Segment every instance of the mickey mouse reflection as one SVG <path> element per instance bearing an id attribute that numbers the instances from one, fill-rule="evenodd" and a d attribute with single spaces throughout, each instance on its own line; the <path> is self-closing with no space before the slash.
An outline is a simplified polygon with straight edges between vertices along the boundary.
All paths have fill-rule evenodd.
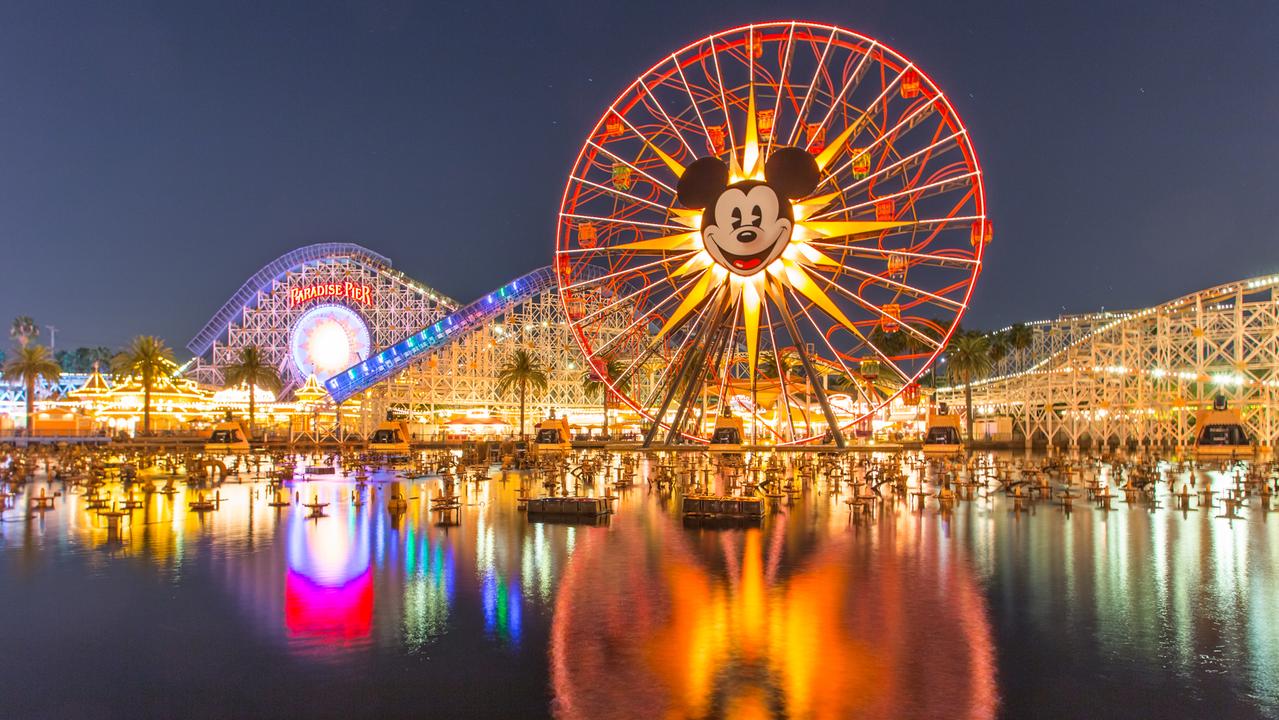
<path id="1" fill-rule="evenodd" d="M 729 185 L 729 166 L 716 157 L 704 157 L 693 162 L 680 177 L 677 189 L 679 202 L 690 209 L 704 209 L 700 230 L 705 249 L 715 261 L 735 274 L 749 276 L 758 273 L 783 254 L 792 237 L 795 220 L 792 201 L 813 193 L 819 179 L 819 165 L 807 151 L 791 147 L 775 151 L 764 164 L 764 180 L 746 179 Z"/>

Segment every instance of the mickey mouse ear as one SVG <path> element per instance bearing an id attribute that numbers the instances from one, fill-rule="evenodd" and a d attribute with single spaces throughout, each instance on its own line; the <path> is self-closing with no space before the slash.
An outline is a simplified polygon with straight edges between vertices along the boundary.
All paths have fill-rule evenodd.
<path id="1" fill-rule="evenodd" d="M 820 173 L 816 161 L 811 154 L 804 150 L 792 146 L 774 151 L 765 163 L 765 176 L 767 183 L 789 199 L 797 199 L 807 196 L 815 190 L 820 177 Z"/>
<path id="2" fill-rule="evenodd" d="M 715 157 L 705 157 L 695 161 L 686 168 L 677 185 L 677 193 L 680 203 L 689 209 L 702 209 L 710 205 L 727 186 L 729 177 L 729 168 L 723 161 Z"/>

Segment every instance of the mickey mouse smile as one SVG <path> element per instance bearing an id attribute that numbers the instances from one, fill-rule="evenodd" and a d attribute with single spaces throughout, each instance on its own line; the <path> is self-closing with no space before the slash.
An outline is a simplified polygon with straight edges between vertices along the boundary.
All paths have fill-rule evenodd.
<path id="1" fill-rule="evenodd" d="M 736 274 L 746 277 L 758 273 L 783 254 L 790 241 L 794 227 L 794 214 L 791 200 L 812 193 L 820 174 L 811 154 L 797 148 L 781 148 L 765 162 L 765 180 L 747 179 L 728 185 L 729 169 L 722 161 L 714 157 L 702 158 L 691 164 L 681 177 L 677 190 L 681 203 L 690 208 L 704 208 L 701 232 L 704 247 L 714 261 Z"/>
<path id="2" fill-rule="evenodd" d="M 775 238 L 767 243 L 767 247 L 762 251 L 751 254 L 735 254 L 717 244 L 717 248 L 728 265 L 737 270 L 749 272 L 760 268 L 779 245 L 784 249 L 786 242 L 779 242 L 780 238 Z M 757 237 L 761 236 L 760 231 L 744 229 L 735 234 L 733 239 L 744 245 L 751 245 Z M 786 228 L 778 228 L 779 235 L 786 232 Z"/>

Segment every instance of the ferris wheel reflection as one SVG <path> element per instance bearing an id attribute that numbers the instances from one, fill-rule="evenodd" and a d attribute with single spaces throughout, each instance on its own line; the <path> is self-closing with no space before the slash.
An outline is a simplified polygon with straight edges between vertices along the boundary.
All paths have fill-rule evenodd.
<path id="1" fill-rule="evenodd" d="M 550 653 L 555 712 L 560 718 L 643 717 L 994 717 L 997 696 L 992 635 L 981 594 L 966 567 L 937 551 L 938 540 L 901 535 L 873 553 L 847 537 L 829 537 L 802 563 L 775 562 L 785 540 L 782 533 L 764 534 L 757 530 L 704 536 L 700 548 L 691 548 L 683 531 L 664 518 L 648 524 L 619 518 L 611 534 L 587 536 L 566 571 L 556 607 Z"/>

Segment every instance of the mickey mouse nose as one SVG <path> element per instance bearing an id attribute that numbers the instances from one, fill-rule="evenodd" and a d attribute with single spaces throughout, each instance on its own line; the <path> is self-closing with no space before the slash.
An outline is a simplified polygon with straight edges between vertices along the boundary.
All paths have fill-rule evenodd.
<path id="1" fill-rule="evenodd" d="M 748 243 L 754 241 L 757 236 L 757 232 L 753 230 L 744 230 L 739 233 L 737 237 L 738 241 L 742 243 Z"/>

